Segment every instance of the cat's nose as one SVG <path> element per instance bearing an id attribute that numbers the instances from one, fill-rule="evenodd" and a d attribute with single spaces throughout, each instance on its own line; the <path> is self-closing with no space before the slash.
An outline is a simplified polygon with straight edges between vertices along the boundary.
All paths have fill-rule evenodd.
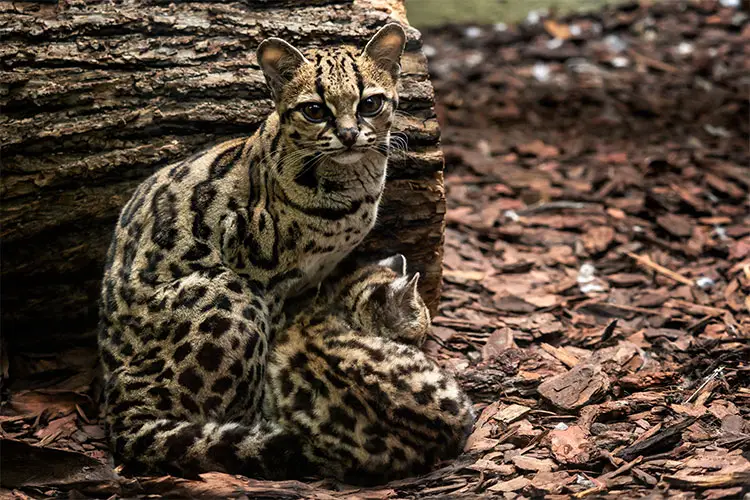
<path id="1" fill-rule="evenodd" d="M 351 148 L 356 142 L 360 131 L 356 128 L 339 128 L 336 133 L 337 136 L 344 146 Z"/>

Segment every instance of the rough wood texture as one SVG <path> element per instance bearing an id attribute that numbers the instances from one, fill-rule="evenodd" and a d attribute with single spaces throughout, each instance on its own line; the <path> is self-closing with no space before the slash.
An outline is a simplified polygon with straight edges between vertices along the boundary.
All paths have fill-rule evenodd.
<path id="1" fill-rule="evenodd" d="M 84 342 L 96 323 L 96 302 L 103 259 L 117 212 L 142 179 L 159 167 L 223 139 L 251 133 L 273 107 L 255 59 L 254 48 L 266 36 L 280 36 L 300 47 L 345 43 L 362 44 L 380 26 L 392 19 L 407 23 L 400 0 L 373 0 L 342 2 L 266 0 L 262 2 L 228 3 L 217 1 L 192 3 L 128 0 L 117 4 L 83 1 L 54 4 L 0 2 L 0 58 L 3 70 L 0 80 L 0 138 L 3 160 L 0 215 L 2 246 L 2 329 L 12 346 L 22 349 L 53 349 L 57 345 Z M 433 93 L 418 31 L 408 28 L 409 42 L 404 56 L 401 112 L 395 127 L 408 138 L 409 150 L 392 159 L 387 194 L 377 229 L 360 250 L 373 255 L 401 251 L 423 275 L 423 292 L 434 307 L 439 293 L 445 203 L 438 127 L 433 108 Z"/>

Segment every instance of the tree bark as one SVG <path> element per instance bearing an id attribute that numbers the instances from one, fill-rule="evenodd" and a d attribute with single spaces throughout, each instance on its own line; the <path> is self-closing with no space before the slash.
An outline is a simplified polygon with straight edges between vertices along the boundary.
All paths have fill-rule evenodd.
<path id="1" fill-rule="evenodd" d="M 354 44 L 361 47 L 377 28 L 393 19 L 407 25 L 402 0 L 360 0 L 353 2 L 270 0 L 231 3 L 218 0 L 185 3 L 164 0 L 109 2 L 70 0 L 58 3 L 0 2 L 0 90 L 2 159 L 0 221 L 2 244 L 2 329 L 11 350 L 45 350 L 90 342 L 96 325 L 99 282 L 116 215 L 140 181 L 164 165 L 227 138 L 250 134 L 272 110 L 272 102 L 253 53 L 260 40 L 277 35 L 302 48 L 315 45 Z M 422 292 L 434 310 L 439 295 L 445 204 L 438 126 L 433 109 L 433 93 L 418 31 L 408 27 L 408 44 L 402 63 L 401 105 L 394 129 L 408 138 L 408 151 L 392 157 L 386 194 L 377 227 L 358 251 L 377 257 L 402 251 L 414 269 L 422 272 Z"/>

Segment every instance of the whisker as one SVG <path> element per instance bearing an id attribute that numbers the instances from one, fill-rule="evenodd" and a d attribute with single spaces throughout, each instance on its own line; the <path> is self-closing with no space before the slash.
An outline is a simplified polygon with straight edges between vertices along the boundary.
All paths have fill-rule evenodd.
<path id="1" fill-rule="evenodd" d="M 391 132 L 390 137 L 387 132 L 385 133 L 377 134 L 375 139 L 380 142 L 377 146 L 380 153 L 386 156 L 393 155 L 404 155 L 407 150 L 408 152 L 408 136 L 402 132 Z M 387 144 L 381 144 L 387 140 Z"/>
<path id="2" fill-rule="evenodd" d="M 289 162 L 296 161 L 316 151 L 312 148 L 301 148 L 289 152 L 280 156 L 276 161 L 269 165 L 270 169 L 275 170 L 280 164 Z M 278 149 L 269 153 L 260 161 L 266 161 L 274 154 L 278 153 Z"/>
<path id="3" fill-rule="evenodd" d="M 303 168 L 297 175 L 301 176 L 313 169 L 317 167 L 329 154 L 322 152 L 318 152 L 318 155 L 308 164 L 303 166 Z"/>

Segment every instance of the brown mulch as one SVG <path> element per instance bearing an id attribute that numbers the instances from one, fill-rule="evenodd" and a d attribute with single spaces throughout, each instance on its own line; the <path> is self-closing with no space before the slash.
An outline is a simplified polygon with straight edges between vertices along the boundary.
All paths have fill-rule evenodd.
<path id="1" fill-rule="evenodd" d="M 448 199 L 443 298 L 427 350 L 458 374 L 481 414 L 463 456 L 431 474 L 370 489 L 355 489 L 327 482 L 263 482 L 218 473 L 204 475 L 202 482 L 170 478 L 122 478 L 111 473 L 96 404 L 89 398 L 92 354 L 83 349 L 25 361 L 30 366 L 14 366 L 14 373 L 45 373 L 16 385 L 0 416 L 3 462 L 1 495 L 19 498 L 59 495 L 73 498 L 146 495 L 293 498 L 516 497 L 740 498 L 750 490 L 750 177 L 748 86 L 750 82 L 750 27 L 747 14 L 714 0 L 644 5 L 635 4 L 562 19 L 531 17 L 519 26 L 446 27 L 425 34 L 443 131 Z M 0 360 L 5 375 L 9 360 Z"/>

